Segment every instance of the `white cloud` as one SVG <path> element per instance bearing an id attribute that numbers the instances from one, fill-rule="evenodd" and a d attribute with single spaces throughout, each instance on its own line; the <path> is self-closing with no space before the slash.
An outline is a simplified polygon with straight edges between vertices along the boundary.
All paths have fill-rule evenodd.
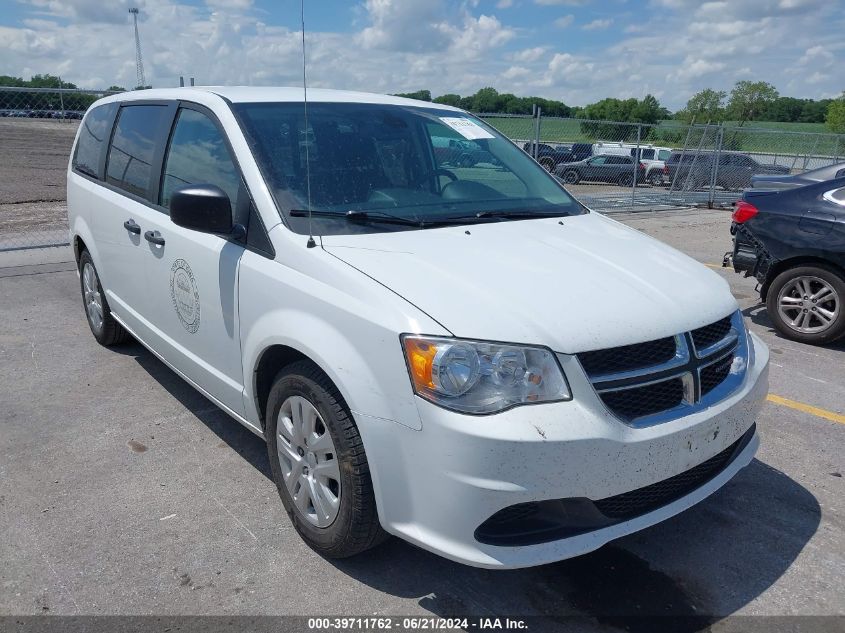
<path id="1" fill-rule="evenodd" d="M 512 55 L 512 56 L 515 61 L 524 63 L 536 61 L 546 54 L 547 48 L 545 47 L 535 47 L 522 50 Z"/>
<path id="2" fill-rule="evenodd" d="M 498 0 L 496 7 L 500 9 L 505 9 L 509 8 L 513 6 L 513 0 Z"/>
<path id="3" fill-rule="evenodd" d="M 484 85 L 520 95 L 539 95 L 579 106 L 608 96 L 640 98 L 652 92 L 670 108 L 681 107 L 694 92 L 706 87 L 729 90 L 739 77 L 773 82 L 784 95 L 818 98 L 845 83 L 845 41 L 841 36 L 841 8 L 822 0 L 757 0 L 753 3 L 718 0 L 653 0 L 636 15 L 614 16 L 616 26 L 625 27 L 626 34 L 612 46 L 596 50 L 583 46 L 584 35 L 576 32 L 565 38 L 551 29 L 526 27 L 521 11 L 495 12 L 496 0 L 359 0 L 352 9 L 353 25 L 347 32 L 322 32 L 316 3 L 306 3 L 308 74 L 313 86 L 371 90 L 377 92 L 405 92 L 426 88 L 435 93 L 471 94 Z M 135 85 L 134 44 L 128 10 L 129 1 L 141 7 L 140 26 L 147 78 L 155 86 L 177 86 L 179 75 L 193 76 L 202 84 L 299 85 L 302 76 L 298 13 L 283 26 L 264 24 L 268 14 L 249 0 L 22 0 L 20 24 L 0 16 L 0 73 L 26 76 L 39 73 L 57 74 L 83 87 L 100 88 L 113 84 L 130 87 Z M 593 20 L 591 29 L 611 26 L 605 5 L 595 4 L 595 11 L 585 10 L 569 23 L 566 11 L 549 9 L 546 27 L 563 18 L 568 27 Z M 571 0 L 505 1 L 540 15 L 537 5 L 558 6 L 580 4 Z M 80 42 L 96 42 L 97 46 L 80 46 Z"/>
<path id="4" fill-rule="evenodd" d="M 566 28 L 572 24 L 574 20 L 574 15 L 569 14 L 555 20 L 554 25 L 558 28 Z"/>
<path id="5" fill-rule="evenodd" d="M 612 24 L 613 20 L 611 19 L 597 19 L 588 23 L 581 27 L 582 29 L 587 31 L 594 30 L 602 30 L 608 28 Z"/>
<path id="6" fill-rule="evenodd" d="M 543 6 L 582 6 L 588 3 L 590 0 L 534 0 L 535 4 Z"/>

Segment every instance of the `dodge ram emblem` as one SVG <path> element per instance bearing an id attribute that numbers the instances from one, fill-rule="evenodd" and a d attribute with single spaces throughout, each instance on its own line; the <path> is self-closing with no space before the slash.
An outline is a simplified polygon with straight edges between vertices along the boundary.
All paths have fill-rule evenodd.
<path id="1" fill-rule="evenodd" d="M 182 259 L 176 259 L 171 268 L 170 287 L 172 302 L 180 321 L 188 332 L 195 333 L 200 325 L 200 306 L 199 295 L 193 273 L 188 263 Z"/>

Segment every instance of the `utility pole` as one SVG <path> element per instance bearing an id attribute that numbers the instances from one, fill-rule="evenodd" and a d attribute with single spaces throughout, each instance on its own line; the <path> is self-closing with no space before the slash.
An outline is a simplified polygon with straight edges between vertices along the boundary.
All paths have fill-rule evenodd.
<path id="1" fill-rule="evenodd" d="M 133 17 L 136 49 L 136 75 L 137 87 L 142 88 L 146 86 L 146 82 L 143 64 L 139 32 L 138 27 L 138 19 L 139 9 L 134 7 L 128 10 Z"/>

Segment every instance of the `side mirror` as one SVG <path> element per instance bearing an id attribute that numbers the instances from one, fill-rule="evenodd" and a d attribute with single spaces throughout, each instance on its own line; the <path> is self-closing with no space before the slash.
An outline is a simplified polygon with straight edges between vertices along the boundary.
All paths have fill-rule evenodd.
<path id="1" fill-rule="evenodd" d="M 170 201 L 170 217 L 174 224 L 186 228 L 203 232 L 230 236 L 235 228 L 232 221 L 232 205 L 226 193 L 219 187 L 209 184 L 198 184 L 181 187 L 172 193 Z"/>

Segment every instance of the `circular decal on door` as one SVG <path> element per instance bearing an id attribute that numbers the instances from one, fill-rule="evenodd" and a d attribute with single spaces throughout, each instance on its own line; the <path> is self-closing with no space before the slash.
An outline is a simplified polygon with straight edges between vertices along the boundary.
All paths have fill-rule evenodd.
<path id="1" fill-rule="evenodd" d="M 172 302 L 180 321 L 188 332 L 194 333 L 198 330 L 200 323 L 200 306 L 199 295 L 193 273 L 188 263 L 182 259 L 176 259 L 171 267 L 170 286 Z"/>

